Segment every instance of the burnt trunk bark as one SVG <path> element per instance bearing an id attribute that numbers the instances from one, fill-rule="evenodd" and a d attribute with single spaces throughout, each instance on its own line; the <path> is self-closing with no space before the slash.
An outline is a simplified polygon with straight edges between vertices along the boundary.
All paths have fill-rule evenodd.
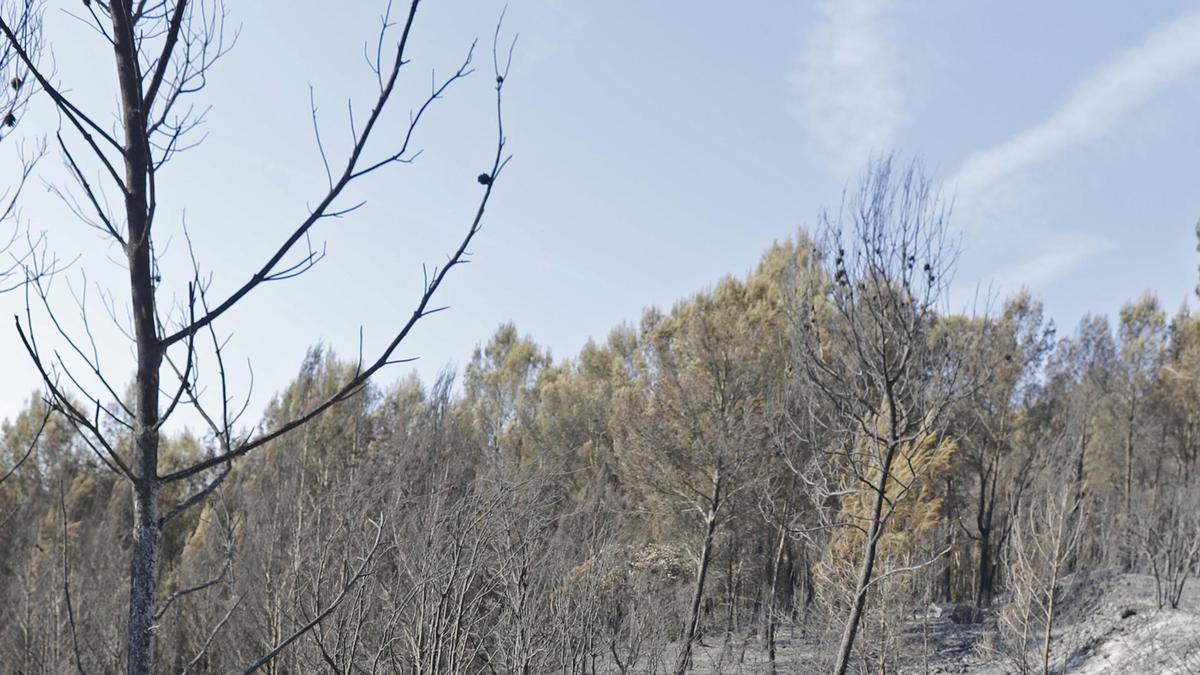
<path id="1" fill-rule="evenodd" d="M 134 539 L 131 565 L 127 644 L 128 654 L 127 670 L 131 674 L 149 674 L 153 667 L 153 643 L 159 557 L 160 531 L 157 522 L 157 486 L 146 488 L 137 486 L 134 495 Z"/>
<path id="2" fill-rule="evenodd" d="M 999 458 L 993 457 L 987 470 L 980 475 L 980 490 L 976 524 L 979 534 L 977 579 L 974 603 L 976 610 L 981 610 L 991 605 L 994 589 L 994 565 L 991 559 L 993 548 L 992 543 L 995 521 L 994 515 L 997 498 L 997 489 L 999 466 Z"/>
<path id="3" fill-rule="evenodd" d="M 991 536 L 992 530 L 990 522 L 987 527 L 980 530 L 980 538 L 978 542 L 979 560 L 977 573 L 978 577 L 974 603 L 976 610 L 981 610 L 991 605 L 993 584 L 993 569 L 990 558 L 991 554 Z"/>
<path id="4" fill-rule="evenodd" d="M 1125 459 L 1124 476 L 1124 503 L 1123 507 L 1124 527 L 1128 540 L 1132 531 L 1131 523 L 1132 515 L 1131 504 L 1132 492 L 1133 456 L 1134 436 L 1136 416 L 1136 401 L 1130 405 L 1127 418 L 1127 427 L 1124 448 Z M 1133 567 L 1135 546 L 1129 543 L 1122 558 L 1122 567 L 1125 572 L 1131 571 Z"/>
<path id="5" fill-rule="evenodd" d="M 159 397 L 159 373 L 162 357 L 160 340 L 157 332 L 149 187 L 151 166 L 139 59 L 131 0 L 118 0 L 110 5 L 113 29 L 113 42 L 122 109 L 123 155 L 125 172 L 124 203 L 127 231 L 126 254 L 129 272 L 131 308 L 137 360 L 134 387 L 135 418 L 133 423 L 134 457 L 131 463 L 134 497 L 134 544 L 131 563 L 127 645 L 127 671 L 132 675 L 150 675 L 154 664 L 154 625 L 160 545 L 160 530 L 158 509 Z"/>
<path id="6" fill-rule="evenodd" d="M 897 448 L 896 441 L 891 441 L 885 455 L 880 474 L 879 484 L 875 486 L 870 523 L 867 532 L 853 601 L 840 643 L 834 674 L 843 675 L 848 671 L 852 651 L 865 605 L 868 589 L 872 579 L 878 544 L 883 532 L 883 512 L 890 475 L 890 467 Z"/>
<path id="7" fill-rule="evenodd" d="M 779 592 L 779 581 L 785 548 L 787 531 L 785 525 L 780 525 L 773 563 L 766 615 L 766 644 L 768 653 L 769 671 L 772 675 L 776 672 L 776 658 L 777 600 Z"/>
<path id="8" fill-rule="evenodd" d="M 697 575 L 690 607 L 690 616 L 683 636 L 683 640 L 674 671 L 676 675 L 683 675 L 690 667 L 693 645 L 696 637 L 707 572 L 710 566 L 712 546 L 717 525 L 717 514 L 722 498 L 722 479 L 719 471 L 714 481 L 712 497 L 709 501 L 709 509 L 705 519 L 705 533 L 702 545 L 700 560 L 697 567 Z"/>

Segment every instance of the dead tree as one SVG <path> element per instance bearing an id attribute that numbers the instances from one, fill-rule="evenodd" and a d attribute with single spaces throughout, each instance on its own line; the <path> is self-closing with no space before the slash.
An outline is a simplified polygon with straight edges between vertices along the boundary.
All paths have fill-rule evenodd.
<path id="1" fill-rule="evenodd" d="M 797 323 L 795 370 L 804 374 L 828 401 L 834 413 L 825 423 L 839 440 L 828 456 L 848 482 L 828 498 L 836 501 L 859 500 L 867 511 L 837 525 L 857 530 L 863 537 L 834 671 L 838 675 L 847 672 L 870 588 L 892 571 L 877 572 L 876 559 L 890 519 L 906 496 L 920 483 L 922 471 L 907 459 L 913 449 L 943 442 L 948 408 L 967 391 L 962 364 L 963 345 L 938 344 L 933 332 L 955 257 L 947 239 L 948 212 L 916 163 L 898 171 L 890 157 L 872 164 L 861 184 L 836 214 L 823 216 L 822 243 L 811 264 L 818 269 L 798 270 L 810 287 L 800 288 L 792 314 Z M 907 463 L 903 477 L 895 469 Z"/>
<path id="2" fill-rule="evenodd" d="M 1033 478 L 1026 469 L 1038 444 L 1020 442 L 1022 430 L 1018 407 L 1032 395 L 1035 379 L 1052 347 L 1053 327 L 1044 324 L 1041 304 L 1025 291 L 1004 302 L 999 318 L 984 323 L 985 339 L 980 349 L 970 356 L 969 367 L 989 372 L 986 383 L 976 388 L 960 408 L 958 426 L 965 432 L 960 444 L 976 482 L 974 509 L 974 533 L 963 524 L 963 531 L 975 542 L 977 551 L 974 602 L 977 611 L 990 606 L 995 588 L 997 565 L 1008 525 L 1002 505 L 1011 497 L 1016 503 Z"/>
<path id="3" fill-rule="evenodd" d="M 1010 584 L 1013 588 L 1014 601 L 1006 611 L 1006 619 L 1012 628 L 1020 634 L 1017 657 L 1019 666 L 1023 672 L 1027 670 L 1024 653 L 1035 631 L 1040 629 L 1040 644 L 1038 649 L 1040 672 L 1046 675 L 1050 672 L 1050 661 L 1054 627 L 1069 561 L 1078 545 L 1086 521 L 1085 492 L 1082 479 L 1078 478 L 1066 489 L 1048 490 L 1042 502 L 1031 504 L 1014 523 L 1009 564 Z"/>
<path id="4" fill-rule="evenodd" d="M 226 12 L 220 0 L 114 0 L 86 2 L 80 16 L 93 27 L 98 44 L 111 48 L 117 86 L 115 111 L 93 110 L 73 97 L 69 73 L 61 77 L 41 69 L 36 60 L 36 42 L 7 16 L 0 17 L 0 33 L 43 96 L 54 105 L 63 122 L 55 140 L 73 180 L 70 203 L 80 205 L 75 213 L 122 249 L 127 280 L 128 320 L 117 324 L 130 343 L 133 363 L 112 365 L 117 356 L 98 352 L 85 306 L 80 302 L 83 331 L 71 331 L 61 320 L 39 275 L 46 269 L 36 259 L 25 266 L 32 283 L 25 317 L 17 317 L 17 330 L 30 359 L 40 372 L 48 400 L 74 427 L 102 464 L 128 482 L 134 495 L 134 542 L 130 565 L 126 656 L 128 673 L 153 672 L 161 534 L 166 523 L 210 496 L 228 475 L 233 461 L 300 427 L 358 392 L 375 373 L 395 362 L 397 349 L 420 320 L 436 310 L 430 303 L 452 269 L 465 260 L 506 161 L 501 96 L 512 55 L 493 52 L 496 138 L 478 180 L 480 195 L 456 248 L 444 263 L 430 271 L 408 318 L 375 355 L 361 355 L 353 373 L 331 396 L 267 431 L 239 431 L 241 413 L 227 384 L 221 326 L 234 308 L 267 284 L 303 274 L 324 256 L 310 244 L 315 228 L 324 220 L 348 215 L 359 206 L 348 202 L 350 188 L 365 176 L 413 159 L 410 141 L 428 110 L 449 88 L 472 72 L 473 45 L 462 63 L 417 104 L 394 145 L 380 148 L 377 130 L 390 113 L 398 80 L 410 60 L 409 41 L 420 2 L 415 0 L 396 18 L 389 3 L 368 62 L 379 86 L 367 115 L 350 114 L 351 144 L 341 161 L 327 153 L 312 111 L 327 187 L 269 258 L 226 297 L 209 297 L 210 280 L 192 255 L 192 268 L 178 278 L 158 265 L 159 176 L 171 160 L 196 143 L 204 109 L 193 105 L 215 66 L 232 46 L 236 33 L 226 30 Z M 207 423 L 213 446 L 201 460 L 168 472 L 162 471 L 159 458 L 163 424 L 187 407 Z M 40 335 L 33 320 L 35 304 L 50 319 L 51 336 Z M 167 282 L 176 281 L 184 299 L 173 304 L 162 299 Z M 253 671 L 298 636 L 293 634 L 248 668 Z M 126 390 L 113 374 L 134 371 L 132 385 Z M 182 493 L 168 506 L 161 498 L 167 489 Z M 112 208 L 106 194 L 119 195 Z M 118 443 L 118 432 L 132 442 Z M 115 114 L 115 130 L 106 121 Z"/>
<path id="5" fill-rule="evenodd" d="M 643 338 L 648 361 L 641 388 L 625 403 L 631 407 L 622 428 L 625 469 L 637 473 L 654 488 L 651 498 L 673 512 L 686 514 L 699 540 L 699 553 L 674 673 L 681 675 L 691 668 L 694 646 L 701 632 L 701 614 L 719 530 L 728 527 L 735 497 L 750 490 L 754 468 L 762 463 L 761 451 L 772 412 L 763 394 L 777 354 L 758 339 L 772 320 L 743 283 L 727 279 L 710 294 L 699 294 L 691 302 L 678 304 L 667 317 L 650 311 L 643 321 Z"/>
<path id="6" fill-rule="evenodd" d="M 1154 577 L 1156 602 L 1160 609 L 1169 606 L 1173 609 L 1178 608 L 1186 582 L 1200 560 L 1200 518 L 1197 514 L 1195 493 L 1186 484 L 1161 486 L 1136 500 L 1133 523 L 1134 535 Z"/>
<path id="7" fill-rule="evenodd" d="M 38 160 L 44 155 L 46 145 L 42 142 L 24 143 L 11 139 L 25 113 L 31 99 L 38 88 L 37 82 L 30 75 L 30 67 L 10 43 L 0 43 L 0 112 L 0 149 L 17 157 L 18 168 L 15 176 L 7 177 L 7 185 L 0 193 L 0 254 L 10 259 L 0 263 L 0 292 L 17 288 L 24 281 L 19 274 L 23 263 L 39 252 L 40 241 L 29 240 L 27 249 L 22 255 L 12 256 L 20 239 L 21 230 L 19 226 L 8 227 L 17 217 L 17 207 L 23 190 Z M 10 26 L 10 30 L 21 38 L 27 59 L 32 63 L 39 63 L 42 50 L 42 20 L 43 8 L 41 0 L 0 0 L 0 18 Z"/>

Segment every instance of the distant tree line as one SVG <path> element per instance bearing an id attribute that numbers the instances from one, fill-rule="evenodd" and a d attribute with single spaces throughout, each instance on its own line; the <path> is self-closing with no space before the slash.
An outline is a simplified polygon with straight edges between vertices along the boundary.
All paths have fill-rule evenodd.
<path id="1" fill-rule="evenodd" d="M 1196 464 L 1199 447 L 1200 321 L 1183 308 L 1169 316 L 1152 295 L 1129 302 L 1114 321 L 1089 315 L 1070 336 L 1059 337 L 1036 297 L 1022 291 L 977 317 L 946 313 L 942 296 L 953 259 L 941 209 L 918 168 L 878 163 L 836 217 L 823 220 L 818 234 L 775 244 L 746 278 L 727 278 L 666 310 L 648 309 L 637 326 L 622 325 L 569 359 L 558 359 L 507 324 L 477 349 L 461 376 L 361 388 L 311 421 L 238 461 L 211 499 L 169 521 L 163 532 L 155 647 L 162 668 L 183 672 L 237 672 L 312 624 L 262 667 L 269 672 L 679 672 L 758 659 L 772 667 L 781 637 L 820 646 L 804 652 L 802 668 L 840 672 L 892 667 L 922 650 L 905 626 L 913 609 L 951 601 L 994 619 L 997 650 L 1023 671 L 1042 672 L 1052 657 L 1055 607 L 1079 575 L 1104 568 L 1153 574 L 1161 607 L 1176 604 L 1200 552 Z M 133 494 L 37 394 L 24 412 L 4 426 L 0 509 L 5 543 L 0 555 L 0 660 L 21 672 L 108 672 L 121 664 Z M 265 414 L 266 433 L 334 395 L 359 367 L 317 346 Z M 168 472 L 215 453 L 212 434 L 164 437 L 159 460 Z M 173 488 L 160 496 L 167 511 L 186 496 Z M 134 441 L 126 431 L 111 430 L 121 448 Z"/>

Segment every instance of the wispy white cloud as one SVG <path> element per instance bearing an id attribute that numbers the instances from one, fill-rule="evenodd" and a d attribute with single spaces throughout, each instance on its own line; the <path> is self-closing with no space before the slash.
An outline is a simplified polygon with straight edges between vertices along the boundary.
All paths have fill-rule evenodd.
<path id="1" fill-rule="evenodd" d="M 993 267 L 996 256 L 985 251 L 965 252 L 968 257 L 962 266 L 968 273 L 955 280 L 951 287 L 948 299 L 951 308 L 957 311 L 974 307 L 988 298 L 1005 297 L 1023 288 L 1038 293 L 1070 274 L 1092 257 L 1115 250 L 1117 246 L 1114 241 L 1106 237 L 1076 232 L 1040 236 L 1028 256 L 1014 263 Z M 977 274 L 970 273 L 973 269 Z"/>
<path id="2" fill-rule="evenodd" d="M 832 170 L 843 176 L 857 172 L 873 153 L 887 152 L 892 148 L 895 131 L 902 118 L 902 95 L 894 80 L 897 55 L 884 35 L 883 24 L 889 4 L 882 0 L 827 0 L 820 6 L 820 21 L 790 78 L 799 99 L 797 103 L 807 122 L 809 131 L 827 153 Z"/>
<path id="3" fill-rule="evenodd" d="M 971 155 L 948 185 L 957 192 L 960 203 L 970 203 L 997 186 L 1007 177 L 1069 146 L 1096 138 L 1111 128 L 1124 114 L 1146 102 L 1165 86 L 1200 66 L 1200 11 L 1191 11 L 1155 28 L 1141 44 L 1121 52 L 1079 84 L 1048 118 L 996 146 Z"/>
<path id="4" fill-rule="evenodd" d="M 1039 251 L 1030 258 L 999 270 L 995 273 L 994 282 L 998 289 L 1009 292 L 1025 287 L 1036 291 L 1070 272 L 1085 260 L 1093 256 L 1113 250 L 1115 246 L 1114 242 L 1107 238 L 1075 233 L 1056 236 L 1039 245 Z"/>

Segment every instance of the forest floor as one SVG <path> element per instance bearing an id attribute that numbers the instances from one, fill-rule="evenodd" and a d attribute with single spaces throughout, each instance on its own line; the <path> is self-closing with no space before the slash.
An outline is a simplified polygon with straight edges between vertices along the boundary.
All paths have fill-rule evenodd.
<path id="1" fill-rule="evenodd" d="M 1200 674 L 1200 580 L 1188 580 L 1178 610 L 1156 608 L 1154 577 L 1135 574 L 1102 573 L 1067 580 L 1052 640 L 1051 672 L 1058 674 L 1098 675 L 1167 675 Z M 978 622 L 964 621 L 964 613 L 951 606 L 933 606 L 926 620 L 910 618 L 906 630 L 908 660 L 897 673 L 971 673 L 981 675 L 1008 675 L 1022 672 L 1012 651 L 1003 648 L 998 638 L 996 613 L 990 613 Z M 766 658 L 754 640 L 744 650 L 719 643 L 697 648 L 693 673 L 768 673 Z M 783 629 L 778 644 L 777 669 L 778 673 L 812 673 L 815 653 L 828 653 L 832 645 L 815 643 L 790 635 Z M 1027 655 L 1029 672 L 1041 673 L 1040 654 L 1031 652 Z"/>
<path id="2" fill-rule="evenodd" d="M 1067 579 L 1053 635 L 1050 664 L 1052 673 L 1087 675 L 1144 675 L 1200 673 L 1200 583 L 1193 580 L 1185 586 L 1179 609 L 1157 609 L 1154 578 L 1148 575 L 1101 573 L 1088 578 Z M 955 624 L 947 618 L 931 620 L 930 633 L 937 636 L 929 661 L 931 673 L 977 673 L 983 675 L 996 675 L 1021 672 L 1013 652 L 998 647 L 995 615 L 978 624 Z M 1040 654 L 1028 654 L 1031 672 L 1040 672 Z M 903 672 L 924 673 L 923 664 L 916 664 Z"/>
<path id="3" fill-rule="evenodd" d="M 1200 673 L 1200 580 L 1188 580 L 1178 609 L 1157 609 L 1154 579 L 1149 575 L 1109 574 L 1076 584 L 1063 608 L 1063 627 L 1055 633 L 1056 672 L 1066 673 L 1123 675 Z"/>

